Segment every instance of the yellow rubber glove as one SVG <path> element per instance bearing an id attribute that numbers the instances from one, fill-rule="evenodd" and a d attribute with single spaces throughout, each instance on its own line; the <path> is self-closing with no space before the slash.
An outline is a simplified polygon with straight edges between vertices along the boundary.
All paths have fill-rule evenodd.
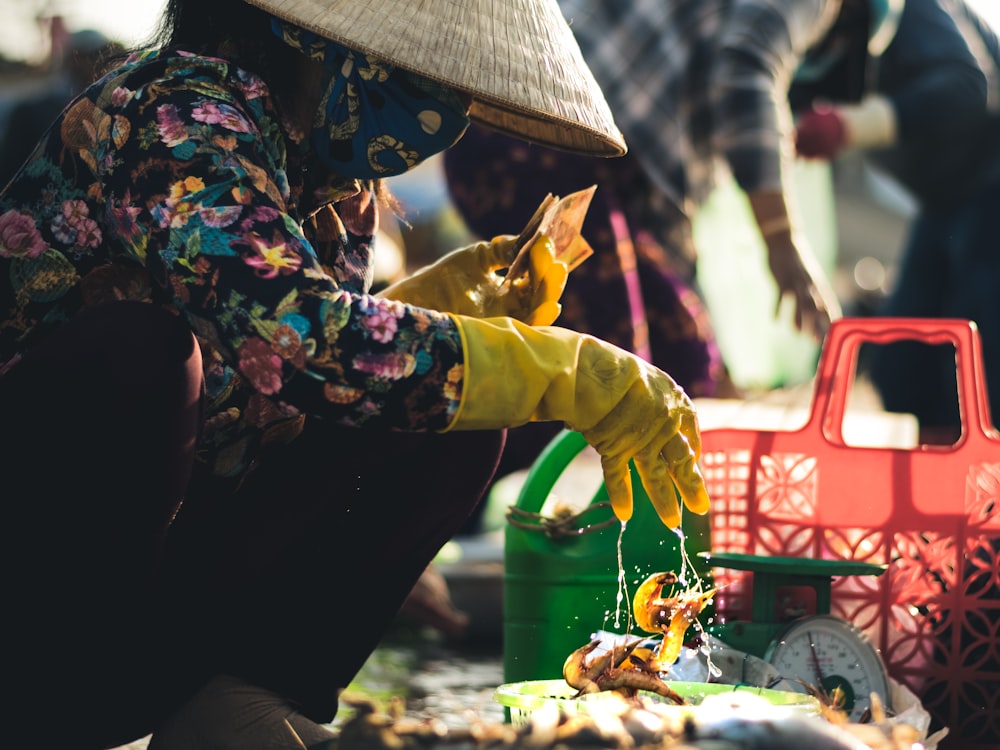
<path id="1" fill-rule="evenodd" d="M 477 430 L 516 426 L 531 421 L 559 421 L 580 432 L 601 456 L 606 488 L 616 516 L 623 521 L 630 519 L 634 503 L 628 462 L 633 459 L 640 479 L 663 524 L 673 529 L 681 525 L 677 494 L 691 511 L 702 515 L 709 510 L 709 499 L 698 464 L 702 444 L 693 402 L 669 375 L 629 352 L 591 336 L 556 327 L 531 327 L 507 318 L 479 319 L 456 316 L 465 356 L 462 402 L 449 430 Z"/>
<path id="2" fill-rule="evenodd" d="M 381 291 L 377 296 L 444 312 L 473 317 L 510 316 L 531 325 L 548 325 L 555 321 L 561 311 L 559 300 L 566 283 L 568 272 L 566 264 L 555 259 L 555 247 L 550 237 L 542 235 L 531 246 L 527 273 L 504 284 L 504 277 L 499 272 L 509 267 L 518 252 L 513 236 L 503 235 L 492 240 L 456 250 Z"/>

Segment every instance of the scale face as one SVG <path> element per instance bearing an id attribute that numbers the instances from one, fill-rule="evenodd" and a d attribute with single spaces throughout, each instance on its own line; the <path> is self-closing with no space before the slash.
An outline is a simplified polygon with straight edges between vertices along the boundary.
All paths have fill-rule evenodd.
<path id="1" fill-rule="evenodd" d="M 871 705 L 870 694 L 875 692 L 888 707 L 888 682 L 884 663 L 876 650 L 862 631 L 843 619 L 827 614 L 802 617 L 791 622 L 785 630 L 772 641 L 764 657 L 773 665 L 784 679 L 779 688 L 808 692 L 802 683 L 821 689 L 828 696 L 833 696 L 836 690 L 843 698 L 841 708 L 856 722 Z"/>

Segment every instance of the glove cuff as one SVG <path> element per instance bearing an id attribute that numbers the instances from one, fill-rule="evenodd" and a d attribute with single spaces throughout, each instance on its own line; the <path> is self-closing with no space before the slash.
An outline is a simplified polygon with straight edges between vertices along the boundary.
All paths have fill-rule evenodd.
<path id="1" fill-rule="evenodd" d="M 459 315 L 449 315 L 460 333 L 464 359 L 459 406 L 452 421 L 443 431 L 494 429 L 519 426 L 530 421 L 563 421 L 572 411 L 579 345 L 584 335 L 557 327 L 533 327 L 508 317 L 476 318 Z"/>
<path id="2" fill-rule="evenodd" d="M 469 392 L 467 375 L 470 357 L 470 349 L 465 330 L 462 324 L 462 316 L 448 314 L 447 316 L 455 326 L 458 332 L 462 349 L 463 373 L 461 382 L 462 386 L 458 406 L 450 423 L 440 432 L 445 433 L 452 431 L 462 420 Z"/>
<path id="3" fill-rule="evenodd" d="M 839 112 L 844 122 L 846 134 L 846 146 L 856 148 L 875 148 L 889 146 L 896 142 L 897 135 L 897 126 L 894 108 L 888 99 L 879 95 L 867 96 L 860 104 L 840 107 Z"/>

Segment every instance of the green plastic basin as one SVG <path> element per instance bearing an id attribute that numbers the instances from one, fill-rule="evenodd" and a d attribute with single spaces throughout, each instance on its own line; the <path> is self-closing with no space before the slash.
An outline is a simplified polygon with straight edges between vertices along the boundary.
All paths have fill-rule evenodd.
<path id="1" fill-rule="evenodd" d="M 620 706 L 616 695 L 606 692 L 590 694 L 577 698 L 573 697 L 577 691 L 561 679 L 516 682 L 500 685 L 494 692 L 493 700 L 506 708 L 511 722 L 515 726 L 525 724 L 533 713 L 553 703 L 567 713 L 590 713 L 607 710 L 612 702 Z M 734 692 L 748 693 L 766 699 L 775 709 L 776 716 L 788 713 L 804 715 L 815 715 L 819 713 L 820 707 L 818 700 L 807 694 L 747 686 L 737 686 L 725 684 L 670 681 L 669 686 L 686 701 L 687 705 L 677 705 L 656 694 L 641 691 L 640 695 L 650 700 L 666 704 L 663 708 L 677 710 L 679 714 L 689 714 L 697 718 L 700 703 L 708 696 Z"/>

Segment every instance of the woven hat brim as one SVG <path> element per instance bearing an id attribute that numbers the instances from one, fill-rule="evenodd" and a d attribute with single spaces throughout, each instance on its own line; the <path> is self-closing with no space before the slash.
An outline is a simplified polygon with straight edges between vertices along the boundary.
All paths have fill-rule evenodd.
<path id="1" fill-rule="evenodd" d="M 623 155 L 627 150 L 602 91 L 587 66 L 570 28 L 554 0 L 245 0 L 263 10 L 344 45 L 466 92 L 474 98 L 469 117 L 487 126 L 542 145 L 583 154 L 608 157 Z"/>

